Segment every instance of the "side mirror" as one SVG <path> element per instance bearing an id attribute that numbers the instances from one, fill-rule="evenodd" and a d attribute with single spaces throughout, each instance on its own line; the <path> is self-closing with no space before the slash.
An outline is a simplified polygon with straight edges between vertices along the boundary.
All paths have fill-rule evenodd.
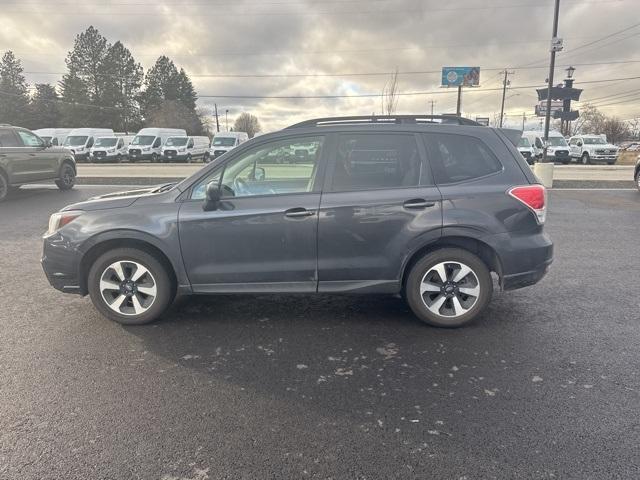
<path id="1" fill-rule="evenodd" d="M 53 144 L 52 144 L 51 140 L 44 140 L 44 148 L 48 148 L 52 147 Z"/>
<path id="2" fill-rule="evenodd" d="M 222 190 L 218 187 L 217 182 L 210 182 L 206 187 L 205 195 L 205 199 L 203 205 L 203 211 L 212 211 L 217 210 L 222 196 Z"/>
<path id="3" fill-rule="evenodd" d="M 582 147 L 583 145 L 584 144 L 580 141 L 576 144 L 578 147 Z"/>

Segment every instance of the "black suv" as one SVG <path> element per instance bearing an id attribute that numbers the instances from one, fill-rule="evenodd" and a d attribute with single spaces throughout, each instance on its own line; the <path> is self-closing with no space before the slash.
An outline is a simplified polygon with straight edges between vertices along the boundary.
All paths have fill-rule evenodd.
<path id="1" fill-rule="evenodd" d="M 104 196 L 67 207 L 52 216 L 44 241 L 43 267 L 51 284 L 60 291 L 89 294 L 96 308 L 106 317 L 125 324 L 143 324 L 159 317 L 178 294 L 331 292 L 402 294 L 418 318 L 431 325 L 453 327 L 468 323 L 482 312 L 492 297 L 494 272 L 502 289 L 509 290 L 536 284 L 545 274 L 552 260 L 553 244 L 543 230 L 546 212 L 546 193 L 516 148 L 521 132 L 488 128 L 458 117 L 338 117 L 308 121 L 249 141 L 177 184 Z"/>
<path id="2" fill-rule="evenodd" d="M 0 201 L 4 200 L 12 187 L 17 187 L 23 184 L 51 180 L 55 180 L 56 185 L 62 190 L 68 190 L 74 187 L 76 176 L 76 166 L 73 155 L 61 147 L 54 147 L 34 133 L 26 129 L 2 124 L 0 128 Z"/>

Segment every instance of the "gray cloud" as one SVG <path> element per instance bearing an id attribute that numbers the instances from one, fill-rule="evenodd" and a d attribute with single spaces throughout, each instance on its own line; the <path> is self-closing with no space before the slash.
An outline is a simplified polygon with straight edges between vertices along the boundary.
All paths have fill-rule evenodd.
<path id="1" fill-rule="evenodd" d="M 64 72 L 64 58 L 76 34 L 93 24 L 111 41 L 122 40 L 146 69 L 162 54 L 167 54 L 190 74 L 201 97 L 199 105 L 209 111 L 215 101 L 223 114 L 228 108 L 231 119 L 243 110 L 258 114 L 267 129 L 276 129 L 295 121 L 315 116 L 380 113 L 380 98 L 311 99 L 244 99 L 222 98 L 231 95 L 289 96 L 294 95 L 337 95 L 380 92 L 390 76 L 351 76 L 272 78 L 215 78 L 206 75 L 229 74 L 275 74 L 381 72 L 436 71 L 428 74 L 400 75 L 400 88 L 403 92 L 426 91 L 433 94 L 401 97 L 397 107 L 400 113 L 417 113 L 429 111 L 428 101 L 435 100 L 438 113 L 455 111 L 455 92 L 441 89 L 439 69 L 445 65 L 480 65 L 482 88 L 464 91 L 463 110 L 469 116 L 493 116 L 500 108 L 500 91 L 487 90 L 502 85 L 498 70 L 489 68 L 516 67 L 542 60 L 538 65 L 546 66 L 551 25 L 552 0 L 452 0 L 448 2 L 429 0 L 378 0 L 362 1 L 308 0 L 184 1 L 114 0 L 108 3 L 92 0 L 76 3 L 70 0 L 6 0 L 0 3 L 0 51 L 11 49 L 23 60 L 27 72 Z M 562 0 L 560 31 L 567 51 L 558 55 L 558 65 L 639 60 L 640 27 L 571 53 L 574 48 L 636 23 L 640 15 L 640 3 L 636 0 Z M 516 87 L 544 84 L 547 68 L 517 70 L 511 78 L 513 90 L 508 93 L 507 108 L 509 122 L 517 125 L 523 112 L 532 117 L 536 91 Z M 578 66 L 575 77 L 578 82 L 640 75 L 640 63 Z M 640 88 L 640 80 L 580 85 L 584 100 Z M 640 98 L 630 96 L 627 102 L 608 106 L 606 101 L 599 102 L 606 113 L 628 118 L 640 115 Z M 29 82 L 58 82 L 59 75 L 28 74 Z M 563 66 L 556 70 L 557 82 L 564 76 Z"/>

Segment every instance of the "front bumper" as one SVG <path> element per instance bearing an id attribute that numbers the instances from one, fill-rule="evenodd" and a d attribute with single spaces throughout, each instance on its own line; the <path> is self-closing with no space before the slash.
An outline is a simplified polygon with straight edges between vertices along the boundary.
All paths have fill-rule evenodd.
<path id="1" fill-rule="evenodd" d="M 553 243 L 547 234 L 539 230 L 539 232 L 512 232 L 495 235 L 484 239 L 487 243 L 491 245 L 499 257 L 501 266 L 501 285 L 503 290 L 512 290 L 532 285 L 540 281 L 546 274 L 553 260 Z"/>
<path id="2" fill-rule="evenodd" d="M 185 153 L 175 154 L 165 154 L 167 153 L 163 154 L 163 160 L 168 161 L 180 161 L 182 162 L 187 160 L 188 156 L 189 155 Z"/>
<path id="3" fill-rule="evenodd" d="M 80 253 L 67 242 L 58 234 L 54 234 L 44 238 L 43 254 L 41 260 L 41 264 L 45 274 L 51 286 L 60 291 L 67 293 L 85 294 L 81 290 L 79 278 L 78 274 Z"/>
<path id="4" fill-rule="evenodd" d="M 128 154 L 128 158 L 133 161 L 138 160 L 149 160 L 153 158 L 154 152 L 150 152 L 136 153 L 129 152 Z"/>

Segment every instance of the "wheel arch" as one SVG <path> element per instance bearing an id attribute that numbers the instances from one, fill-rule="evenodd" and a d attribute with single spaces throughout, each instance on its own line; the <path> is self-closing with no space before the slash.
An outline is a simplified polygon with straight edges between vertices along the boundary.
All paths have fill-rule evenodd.
<path id="1" fill-rule="evenodd" d="M 153 256 L 162 263 L 166 269 L 172 284 L 173 293 L 175 294 L 179 284 L 178 276 L 175 265 L 172 262 L 167 254 L 159 247 L 147 239 L 131 235 L 133 236 L 122 236 L 114 238 L 106 238 L 94 240 L 84 253 L 81 258 L 78 268 L 80 293 L 85 296 L 88 292 L 88 276 L 92 265 L 102 254 L 110 250 L 121 248 L 136 248 L 145 252 Z"/>
<path id="2" fill-rule="evenodd" d="M 77 174 L 77 168 L 76 164 L 74 160 L 68 157 L 64 157 L 60 163 L 59 174 L 61 173 L 63 167 L 68 164 L 69 165 L 73 168 L 75 173 Z"/>
<path id="3" fill-rule="evenodd" d="M 486 264 L 489 271 L 497 274 L 502 285 L 502 264 L 499 256 L 492 246 L 472 236 L 468 236 L 457 232 L 454 234 L 448 234 L 444 235 L 434 242 L 422 246 L 413 252 L 408 258 L 402 270 L 401 287 L 404 289 L 407 277 L 413 266 L 424 256 L 432 252 L 446 248 L 458 248 L 472 253 L 480 258 Z"/>

